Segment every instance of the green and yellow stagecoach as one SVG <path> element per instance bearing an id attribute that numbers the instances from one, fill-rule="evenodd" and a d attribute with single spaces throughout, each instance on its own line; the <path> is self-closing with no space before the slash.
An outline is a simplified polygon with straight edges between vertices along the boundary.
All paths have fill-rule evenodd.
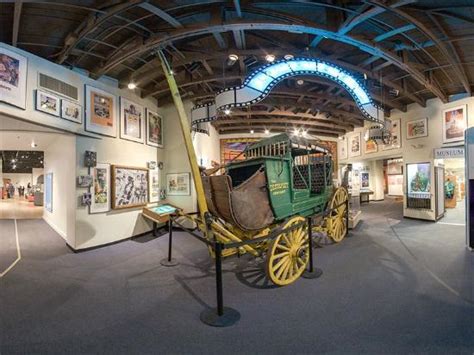
<path id="1" fill-rule="evenodd" d="M 310 245 L 308 227 L 313 231 L 324 232 L 337 243 L 347 234 L 348 192 L 342 187 L 334 188 L 332 179 L 333 162 L 328 150 L 317 142 L 297 137 L 291 137 L 286 134 L 281 134 L 260 141 L 247 148 L 243 154 L 244 159 L 230 163 L 226 168 L 223 175 L 202 176 L 203 189 L 209 213 L 206 222 L 198 215 L 187 216 L 196 222 L 200 230 L 211 232 L 206 234 L 224 245 L 223 256 L 248 253 L 257 256 L 265 256 L 267 277 L 275 284 L 281 286 L 291 284 L 303 274 L 309 261 Z M 315 223 L 315 216 L 319 217 L 319 222 Z M 213 248 L 210 253 L 214 256 Z"/>

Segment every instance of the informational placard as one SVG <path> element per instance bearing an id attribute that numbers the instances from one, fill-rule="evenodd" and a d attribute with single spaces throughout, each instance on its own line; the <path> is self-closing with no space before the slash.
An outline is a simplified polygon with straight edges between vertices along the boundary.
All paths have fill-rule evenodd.
<path id="1" fill-rule="evenodd" d="M 438 148 L 434 149 L 434 158 L 437 159 L 453 159 L 457 158 L 461 159 L 464 158 L 465 152 L 465 151 L 464 147 L 452 147 L 448 148 Z"/>

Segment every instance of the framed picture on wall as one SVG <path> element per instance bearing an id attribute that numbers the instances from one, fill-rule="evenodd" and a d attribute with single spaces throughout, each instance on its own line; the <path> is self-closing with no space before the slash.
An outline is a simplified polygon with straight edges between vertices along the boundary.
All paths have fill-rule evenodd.
<path id="1" fill-rule="evenodd" d="M 56 96 L 48 93 L 41 90 L 36 90 L 36 107 L 35 105 L 36 110 L 56 116 L 60 116 L 60 99 Z"/>
<path id="2" fill-rule="evenodd" d="M 343 160 L 348 158 L 347 145 L 347 140 L 344 136 L 343 139 L 338 141 L 337 145 L 338 145 L 339 157 L 342 161 Z"/>
<path id="3" fill-rule="evenodd" d="M 349 157 L 356 157 L 361 155 L 361 135 L 360 133 L 356 133 L 349 136 L 348 143 L 349 147 L 348 148 L 348 153 Z"/>
<path id="4" fill-rule="evenodd" d="M 369 188 L 370 183 L 369 178 L 369 173 L 367 172 L 362 172 L 361 175 L 361 188 L 365 188 L 365 189 Z"/>
<path id="5" fill-rule="evenodd" d="M 53 212 L 53 173 L 47 173 L 46 175 L 45 173 L 44 190 L 44 203 L 45 209 L 51 213 Z"/>
<path id="6" fill-rule="evenodd" d="M 26 98 L 27 76 L 27 58 L 14 52 L 0 46 L 0 101 L 18 107 L 22 109 L 26 109 Z"/>
<path id="7" fill-rule="evenodd" d="M 378 151 L 378 147 L 376 142 L 373 140 L 371 139 L 365 142 L 365 152 L 366 154 L 375 153 Z"/>
<path id="8" fill-rule="evenodd" d="M 395 119 L 391 120 L 386 120 L 390 122 L 390 128 L 389 130 L 391 134 L 392 139 L 392 143 L 388 145 L 383 145 L 381 149 L 386 150 L 397 149 L 401 147 L 401 123 L 400 119 Z"/>
<path id="9" fill-rule="evenodd" d="M 406 129 L 407 127 L 407 131 L 406 138 L 409 139 L 413 139 L 417 138 L 426 137 L 428 136 L 428 123 L 427 118 L 422 118 L 424 119 L 420 119 L 412 121 L 407 122 Z"/>
<path id="10" fill-rule="evenodd" d="M 80 124 L 82 124 L 82 119 L 83 113 L 82 106 L 74 102 L 67 100 L 62 99 L 61 102 L 61 117 L 64 119 Z"/>
<path id="11" fill-rule="evenodd" d="M 110 164 L 98 163 L 91 170 L 92 179 L 91 194 L 91 202 L 89 210 L 90 214 L 108 212 L 110 209 Z"/>
<path id="12" fill-rule="evenodd" d="M 443 111 L 443 143 L 449 143 L 463 141 L 464 139 L 464 132 L 467 127 L 467 105 L 463 105 L 452 108 Z"/>
<path id="13" fill-rule="evenodd" d="M 118 165 L 112 165 L 112 209 L 124 209 L 145 206 L 148 201 L 148 197 L 149 193 L 148 188 L 148 169 L 146 168 L 122 166 Z"/>
<path id="14" fill-rule="evenodd" d="M 152 203 L 158 202 L 160 199 L 160 189 L 159 172 L 158 168 L 154 168 L 149 170 L 149 202 Z"/>
<path id="15" fill-rule="evenodd" d="M 147 109 L 146 124 L 146 144 L 156 147 L 162 148 L 164 147 L 163 138 L 163 120 L 161 116 L 156 113 L 152 111 Z"/>
<path id="16" fill-rule="evenodd" d="M 144 143 L 144 130 L 145 112 L 144 107 L 133 102 L 125 98 L 120 97 L 120 115 L 121 119 L 120 130 L 120 138 L 127 140 L 133 141 L 139 143 Z"/>
<path id="17" fill-rule="evenodd" d="M 185 195 L 191 195 L 190 184 L 190 173 L 173 173 L 171 174 L 167 174 L 167 195 L 171 196 L 176 195 L 174 196 Z"/>
<path id="18" fill-rule="evenodd" d="M 99 89 L 86 85 L 85 86 L 86 106 L 85 129 L 86 131 L 112 137 L 117 137 L 117 103 L 116 96 Z"/>

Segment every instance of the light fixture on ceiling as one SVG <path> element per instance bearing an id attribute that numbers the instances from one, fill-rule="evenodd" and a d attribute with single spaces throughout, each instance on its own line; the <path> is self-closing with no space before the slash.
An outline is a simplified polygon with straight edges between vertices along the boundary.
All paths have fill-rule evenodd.
<path id="1" fill-rule="evenodd" d="M 13 159 L 12 158 L 11 163 L 15 163 L 15 159 Z"/>
<path id="2" fill-rule="evenodd" d="M 37 144 L 33 141 L 32 140 L 31 146 L 32 148 L 36 148 L 37 146 Z"/>
<path id="3" fill-rule="evenodd" d="M 304 84 L 304 80 L 302 79 L 298 79 L 296 83 L 298 84 L 296 85 L 300 85 L 300 86 Z"/>
<path id="4" fill-rule="evenodd" d="M 364 80 L 367 80 L 368 78 L 367 74 L 365 73 L 363 74 Z"/>
<path id="5" fill-rule="evenodd" d="M 137 86 L 137 84 L 133 82 L 129 82 L 127 86 L 129 88 L 127 89 L 134 90 Z"/>
<path id="6" fill-rule="evenodd" d="M 298 136 L 299 134 L 299 130 L 296 128 L 294 128 L 293 133 L 294 136 Z"/>
<path id="7" fill-rule="evenodd" d="M 174 72 L 171 68 L 169 72 L 170 75 L 174 75 Z"/>
<path id="8" fill-rule="evenodd" d="M 294 59 L 294 55 L 290 54 L 286 54 L 284 57 L 285 60 L 289 60 Z"/>
<path id="9" fill-rule="evenodd" d="M 12 168 L 15 169 L 16 169 L 16 165 L 13 165 Z"/>
<path id="10" fill-rule="evenodd" d="M 275 55 L 271 54 L 267 54 L 265 57 L 266 61 L 270 63 L 274 62 L 276 58 Z"/>
<path id="11" fill-rule="evenodd" d="M 268 135 L 269 133 L 270 135 L 270 131 L 267 129 L 265 129 L 264 133 Z"/>
<path id="12" fill-rule="evenodd" d="M 254 134 L 254 130 L 252 128 L 250 131 L 250 134 Z"/>
<path id="13" fill-rule="evenodd" d="M 239 58 L 237 54 L 229 54 L 227 61 L 227 65 L 230 66 L 231 66 L 236 63 L 236 62 Z"/>
<path id="14" fill-rule="evenodd" d="M 306 137 L 307 133 L 307 130 L 302 130 L 302 133 L 301 133 L 303 137 Z"/>
<path id="15" fill-rule="evenodd" d="M 231 114 L 231 110 L 228 108 L 227 107 L 224 111 L 225 116 L 226 115 L 230 115 Z"/>

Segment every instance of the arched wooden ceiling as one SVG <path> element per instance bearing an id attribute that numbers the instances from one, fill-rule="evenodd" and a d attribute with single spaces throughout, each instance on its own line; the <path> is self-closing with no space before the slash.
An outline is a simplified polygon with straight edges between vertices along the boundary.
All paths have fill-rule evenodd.
<path id="1" fill-rule="evenodd" d="M 343 66 L 365 81 L 373 97 L 389 114 L 391 109 L 406 111 L 407 104 L 416 103 L 425 107 L 427 99 L 437 97 L 445 103 L 452 94 L 472 94 L 474 55 L 474 4 L 461 0 L 378 0 L 356 1 L 341 0 L 309 1 L 182 0 L 78 1 L 31 1 L 7 0 L 0 3 L 2 29 L 0 40 L 62 64 L 87 69 L 94 78 L 105 74 L 117 79 L 123 87 L 131 81 L 137 84 L 143 97 L 155 97 L 160 104 L 170 102 L 169 92 L 155 52 L 157 48 L 164 48 L 169 57 L 183 97 L 201 103 L 208 101 L 223 87 L 238 85 L 247 74 L 265 62 L 265 55 L 272 54 L 278 59 L 286 55 L 318 57 Z M 279 84 L 267 99 L 245 111 L 234 110 L 232 118 L 224 117 L 214 124 L 222 132 L 248 131 L 249 127 L 280 130 L 297 125 L 325 135 L 338 135 L 362 124 L 362 117 L 348 94 L 334 83 L 315 77 L 288 78 Z M 239 60 L 231 66 L 227 62 L 228 54 L 238 54 Z"/>

